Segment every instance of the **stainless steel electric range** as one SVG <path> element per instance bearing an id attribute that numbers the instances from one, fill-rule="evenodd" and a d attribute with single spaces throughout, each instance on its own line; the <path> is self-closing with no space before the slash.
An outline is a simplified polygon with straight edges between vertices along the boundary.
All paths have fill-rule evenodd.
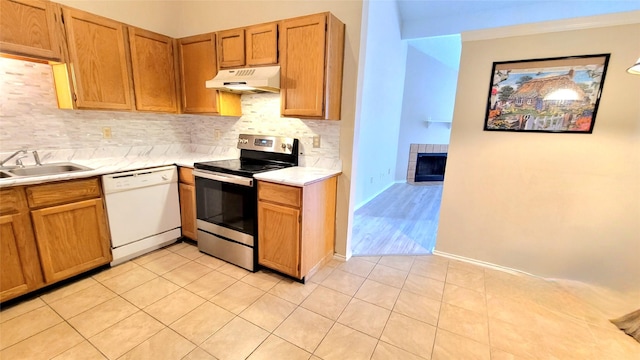
<path id="1" fill-rule="evenodd" d="M 237 145 L 241 152 L 239 159 L 195 163 L 193 173 L 195 177 L 198 238 L 198 247 L 200 251 L 224 260 L 251 271 L 258 271 L 257 216 L 257 189 L 254 174 L 298 165 L 298 139 L 274 136 L 240 134 Z"/>

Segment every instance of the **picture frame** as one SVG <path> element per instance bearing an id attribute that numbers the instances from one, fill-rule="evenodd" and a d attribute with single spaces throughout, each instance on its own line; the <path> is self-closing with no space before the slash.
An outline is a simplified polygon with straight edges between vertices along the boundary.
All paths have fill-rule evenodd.
<path id="1" fill-rule="evenodd" d="M 595 121 L 609 60 L 611 54 L 599 54 L 538 59 L 493 62 L 484 126 L 485 131 L 539 132 L 562 133 L 580 133 L 589 134 L 593 132 Z"/>

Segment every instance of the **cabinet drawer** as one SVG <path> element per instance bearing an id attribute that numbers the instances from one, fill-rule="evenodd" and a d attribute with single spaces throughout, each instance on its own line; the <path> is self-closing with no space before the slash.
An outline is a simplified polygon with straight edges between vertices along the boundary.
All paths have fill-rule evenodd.
<path id="1" fill-rule="evenodd" d="M 13 213 L 17 213 L 21 211 L 21 209 L 26 208 L 26 203 L 24 199 L 23 187 L 17 187 L 15 188 L 9 188 L 0 190 L 0 215 L 10 214 Z"/>
<path id="2" fill-rule="evenodd" d="M 301 205 L 302 188 L 271 183 L 259 181 L 258 186 L 258 199 L 296 207 L 300 207 Z"/>
<path id="3" fill-rule="evenodd" d="M 99 197 L 101 196 L 100 184 L 97 178 L 68 181 L 31 186 L 26 189 L 29 206 L 33 208 L 46 206 L 50 206 L 77 201 Z"/>
<path id="4" fill-rule="evenodd" d="M 193 174 L 193 169 L 186 167 L 179 167 L 178 172 L 179 170 L 179 180 L 180 182 L 185 184 L 194 185 L 195 183 L 194 177 Z"/>

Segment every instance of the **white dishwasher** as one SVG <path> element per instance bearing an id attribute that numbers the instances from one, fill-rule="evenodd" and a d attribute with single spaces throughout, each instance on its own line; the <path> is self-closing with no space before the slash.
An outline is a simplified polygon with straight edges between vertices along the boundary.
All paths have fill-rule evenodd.
<path id="1" fill-rule="evenodd" d="M 177 169 L 174 165 L 154 168 L 117 173 L 102 176 L 102 180 L 110 232 L 113 258 L 111 265 L 116 265 L 143 254 L 175 242 L 181 235 L 181 222 L 177 179 L 178 181 Z"/>

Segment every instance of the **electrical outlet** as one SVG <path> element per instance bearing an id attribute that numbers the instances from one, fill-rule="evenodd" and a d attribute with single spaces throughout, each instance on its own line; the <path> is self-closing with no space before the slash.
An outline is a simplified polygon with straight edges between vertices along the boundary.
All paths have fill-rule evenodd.
<path id="1" fill-rule="evenodd" d="M 221 131 L 219 129 L 215 129 L 214 132 L 214 136 L 215 140 L 219 140 L 221 136 Z"/>
<path id="2" fill-rule="evenodd" d="M 318 135 L 313 137 L 313 148 L 319 148 L 320 146 L 320 135 Z"/>
<path id="3" fill-rule="evenodd" d="M 103 127 L 102 130 L 102 134 L 104 139 L 110 139 L 112 138 L 112 134 L 111 129 L 110 127 Z"/>

